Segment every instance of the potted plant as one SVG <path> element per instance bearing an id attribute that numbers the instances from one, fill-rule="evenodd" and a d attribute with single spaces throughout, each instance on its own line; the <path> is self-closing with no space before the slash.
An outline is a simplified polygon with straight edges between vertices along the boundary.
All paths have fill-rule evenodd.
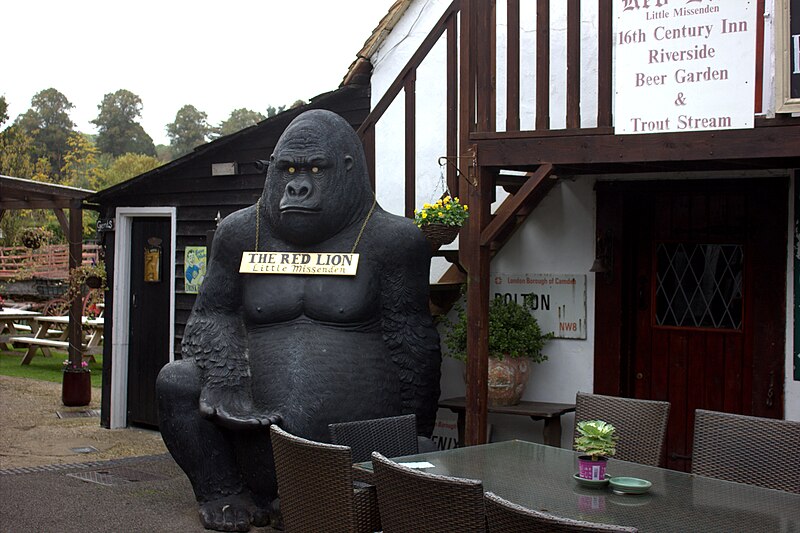
<path id="1" fill-rule="evenodd" d="M 468 206 L 460 202 L 459 198 L 447 195 L 433 204 L 424 203 L 421 210 L 414 210 L 414 220 L 416 224 L 428 239 L 433 249 L 437 249 L 444 244 L 448 244 L 453 241 L 469 215 Z"/>
<path id="2" fill-rule="evenodd" d="M 547 356 L 541 352 L 545 344 L 553 337 L 552 333 L 543 333 L 536 319 L 531 313 L 528 305 L 498 297 L 490 302 L 488 319 L 489 367 L 487 375 L 489 403 L 493 405 L 516 405 L 520 400 L 527 384 L 531 363 L 540 363 L 547 360 Z M 444 341 L 450 351 L 449 356 L 463 361 L 467 359 L 466 347 L 468 327 L 466 309 L 458 308 L 458 321 L 449 323 L 449 328 Z"/>
<path id="3" fill-rule="evenodd" d="M 66 406 L 87 406 L 91 401 L 91 371 L 86 361 L 81 361 L 79 365 L 68 359 L 63 362 L 62 385 L 62 403 Z"/>
<path id="4" fill-rule="evenodd" d="M 71 302 L 74 298 L 78 298 L 82 297 L 84 284 L 90 288 L 106 290 L 106 272 L 102 263 L 98 264 L 82 265 L 70 271 L 68 282 L 68 287 L 65 296 L 67 300 Z"/>
<path id="5" fill-rule="evenodd" d="M 575 449 L 585 453 L 579 457 L 579 476 L 584 479 L 595 480 L 605 480 L 606 460 L 615 454 L 617 438 L 614 426 L 601 420 L 578 421 L 577 426 L 578 435 L 575 440 Z"/>

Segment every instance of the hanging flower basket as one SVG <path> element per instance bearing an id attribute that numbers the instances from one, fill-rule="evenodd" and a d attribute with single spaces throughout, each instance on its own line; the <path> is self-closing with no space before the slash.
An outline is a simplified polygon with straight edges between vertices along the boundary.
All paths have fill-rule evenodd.
<path id="1" fill-rule="evenodd" d="M 457 197 L 452 198 L 448 195 L 433 204 L 424 204 L 422 210 L 415 210 L 415 222 L 429 241 L 432 248 L 436 249 L 441 246 L 453 242 L 469 214 L 467 205 L 461 203 Z"/>
<path id="2" fill-rule="evenodd" d="M 448 244 L 454 241 L 460 230 L 460 226 L 454 226 L 437 223 L 431 223 L 420 227 L 420 229 L 432 245 L 437 248 L 445 244 Z"/>
<path id="3" fill-rule="evenodd" d="M 49 232 L 43 228 L 28 227 L 23 230 L 20 235 L 20 242 L 26 247 L 30 249 L 38 249 L 47 241 L 50 236 Z"/>

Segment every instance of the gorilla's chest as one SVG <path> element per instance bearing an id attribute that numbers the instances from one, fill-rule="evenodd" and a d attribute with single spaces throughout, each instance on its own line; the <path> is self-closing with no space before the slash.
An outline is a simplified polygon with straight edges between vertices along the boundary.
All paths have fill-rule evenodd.
<path id="1" fill-rule="evenodd" d="M 376 322 L 380 317 L 380 302 L 379 277 L 373 264 L 362 257 L 356 276 L 257 274 L 243 274 L 243 309 L 245 321 L 253 325 L 262 325 L 289 322 L 302 317 L 332 325 L 351 327 Z"/>

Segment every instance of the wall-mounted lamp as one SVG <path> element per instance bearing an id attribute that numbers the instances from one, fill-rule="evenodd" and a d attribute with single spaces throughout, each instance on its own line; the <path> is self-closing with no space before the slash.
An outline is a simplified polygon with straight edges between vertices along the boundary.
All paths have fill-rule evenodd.
<path id="1" fill-rule="evenodd" d="M 598 234 L 596 238 L 595 259 L 590 271 L 598 274 L 602 274 L 606 283 L 611 283 L 613 279 L 613 235 L 610 229 L 606 229 L 602 234 Z"/>

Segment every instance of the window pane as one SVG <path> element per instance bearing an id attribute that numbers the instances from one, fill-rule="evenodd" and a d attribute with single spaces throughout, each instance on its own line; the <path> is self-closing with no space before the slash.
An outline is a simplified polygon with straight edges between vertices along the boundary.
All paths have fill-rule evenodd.
<path id="1" fill-rule="evenodd" d="M 657 277 L 656 298 L 656 325 L 663 326 L 696 327 L 727 329 L 741 329 L 742 312 L 743 245 L 732 244 L 660 243 L 657 247 L 656 258 Z"/>

